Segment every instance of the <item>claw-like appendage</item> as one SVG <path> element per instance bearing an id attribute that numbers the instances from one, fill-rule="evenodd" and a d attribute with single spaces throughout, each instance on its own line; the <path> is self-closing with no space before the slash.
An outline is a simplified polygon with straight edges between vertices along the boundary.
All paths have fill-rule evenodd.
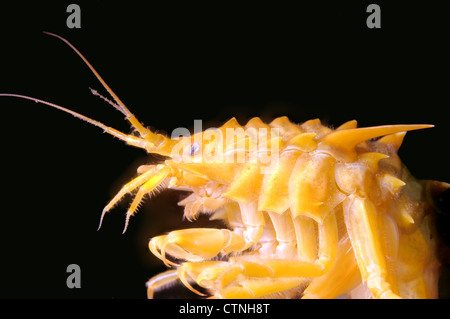
<path id="1" fill-rule="evenodd" d="M 187 272 L 188 263 L 185 263 L 179 267 L 178 270 L 178 276 L 180 280 L 188 289 L 197 294 L 201 296 L 207 296 L 194 288 L 192 286 L 189 282 L 187 278 L 188 275 Z"/>
<path id="2" fill-rule="evenodd" d="M 159 236 L 152 239 L 149 244 L 150 249 L 157 257 L 161 259 L 167 264 L 173 264 L 165 258 L 166 253 L 176 258 L 193 262 L 197 262 L 213 258 L 222 252 L 226 253 L 240 249 L 245 246 L 245 241 L 239 236 L 226 229 L 198 228 L 173 231 L 164 236 Z"/>
<path id="3" fill-rule="evenodd" d="M 149 243 L 149 248 L 152 253 L 157 257 L 162 260 L 167 267 L 171 267 L 171 266 L 175 267 L 179 265 L 169 260 L 165 257 L 165 248 L 166 242 L 165 240 L 167 236 L 166 235 L 162 235 L 152 238 Z"/>

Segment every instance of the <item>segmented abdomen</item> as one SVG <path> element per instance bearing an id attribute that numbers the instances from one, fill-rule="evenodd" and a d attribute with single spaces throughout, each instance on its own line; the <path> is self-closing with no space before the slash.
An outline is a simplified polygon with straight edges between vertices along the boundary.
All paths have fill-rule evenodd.
<path id="1" fill-rule="evenodd" d="M 396 127 L 390 126 L 361 129 L 356 129 L 356 121 L 351 121 L 334 130 L 322 125 L 319 120 L 312 120 L 299 125 L 292 124 L 286 117 L 281 117 L 266 125 L 258 118 L 252 119 L 245 127 L 246 132 L 252 129 L 279 129 L 279 153 L 269 161 L 244 163 L 223 193 L 223 197 L 241 204 L 241 211 L 244 204 L 257 203 L 256 209 L 264 218 L 265 224 L 262 236 L 254 247 L 263 258 L 299 259 L 313 261 L 317 258 L 321 234 L 318 228 L 331 213 L 336 220 L 338 241 L 345 241 L 358 231 L 360 221 L 353 218 L 352 210 L 355 205 L 365 205 L 366 209 L 375 213 L 376 225 L 371 225 L 375 239 L 374 244 L 384 259 L 379 261 L 381 269 L 387 269 L 387 276 L 396 291 L 405 297 L 437 297 L 437 276 L 439 265 L 435 256 L 435 246 L 433 218 L 424 190 L 424 184 L 413 178 L 398 158 L 397 151 L 411 126 Z M 235 229 L 245 228 L 246 221 L 236 222 L 236 215 L 242 214 L 236 210 L 227 217 Z M 223 127 L 236 126 L 237 122 L 231 120 Z M 358 261 L 360 252 L 352 247 Z M 377 140 L 371 140 L 380 136 L 385 136 Z M 417 286 L 423 285 L 422 292 Z M 268 139 L 274 139 L 273 133 Z"/>

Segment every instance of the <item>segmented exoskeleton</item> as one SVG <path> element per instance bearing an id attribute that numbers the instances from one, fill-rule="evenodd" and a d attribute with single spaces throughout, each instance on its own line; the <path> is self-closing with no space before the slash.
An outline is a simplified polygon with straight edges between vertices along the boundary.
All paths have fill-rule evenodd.
<path id="1" fill-rule="evenodd" d="M 139 136 L 126 134 L 63 107 L 37 99 L 15 94 L 0 94 L 28 99 L 60 109 L 88 122 L 131 145 L 167 157 L 158 165 L 144 165 L 138 168 L 138 176 L 124 186 L 103 210 L 101 218 L 127 193 L 136 192 L 126 215 L 125 230 L 143 197 L 157 189 L 169 188 L 193 192 L 179 203 L 184 209 L 184 217 L 194 221 L 201 212 L 228 224 L 227 229 L 201 228 L 178 230 L 151 239 L 149 249 L 166 264 L 176 268 L 151 278 L 147 284 L 149 297 L 170 283 L 179 280 L 192 291 L 203 294 L 193 287 L 193 283 L 206 289 L 210 297 L 229 298 L 285 297 L 321 298 L 354 297 L 397 298 L 436 298 L 439 264 L 436 255 L 436 239 L 433 220 L 433 197 L 448 187 L 445 183 L 417 180 L 411 176 L 396 154 L 407 131 L 428 128 L 433 125 L 392 125 L 358 128 L 356 121 L 349 121 L 334 129 L 324 126 L 317 118 L 296 126 L 283 116 L 267 124 L 254 117 L 243 127 L 233 118 L 222 126 L 189 136 L 171 138 L 155 133 L 144 127 L 112 91 L 77 49 L 60 36 L 50 34 L 63 40 L 82 58 L 116 102 L 106 100 L 125 115 Z"/>

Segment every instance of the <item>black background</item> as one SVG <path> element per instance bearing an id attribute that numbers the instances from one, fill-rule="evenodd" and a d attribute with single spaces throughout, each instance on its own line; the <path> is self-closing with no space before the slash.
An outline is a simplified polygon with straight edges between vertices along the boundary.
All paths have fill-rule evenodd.
<path id="1" fill-rule="evenodd" d="M 41 32 L 48 31 L 64 36 L 82 52 L 131 111 L 146 125 L 169 134 L 177 127 L 193 128 L 194 118 L 203 120 L 204 128 L 219 125 L 234 115 L 242 125 L 255 115 L 266 121 L 285 114 L 296 124 L 316 117 L 334 127 L 355 118 L 361 126 L 408 123 L 435 124 L 435 128 L 407 134 L 399 155 L 417 178 L 450 181 L 447 153 L 449 133 L 447 111 L 449 105 L 448 88 L 448 29 L 444 17 L 445 9 L 436 4 L 403 2 L 395 5 L 379 2 L 382 12 L 382 29 L 368 29 L 366 23 L 368 2 L 343 3 L 321 2 L 315 5 L 205 4 L 150 4 L 142 2 L 77 1 L 81 8 L 81 29 L 69 29 L 66 25 L 68 1 L 60 1 L 51 3 L 20 2 L 13 6 L 1 5 L 0 92 L 29 95 L 67 107 L 125 132 L 130 130 L 122 115 L 88 91 L 89 86 L 106 95 L 105 91 L 76 54 L 60 41 Z M 145 298 L 145 280 L 165 269 L 162 263 L 147 250 L 149 238 L 174 229 L 194 226 L 182 221 L 182 209 L 175 204 L 183 195 L 166 190 L 146 203 L 132 220 L 125 236 L 121 233 L 130 197 L 106 216 L 102 229 L 96 230 L 102 209 L 123 184 L 134 176 L 138 165 L 155 160 L 141 150 L 132 148 L 91 126 L 46 106 L 19 99 L 1 98 L 2 175 L 0 249 L 0 298 Z M 81 289 L 68 289 L 66 267 L 73 263 L 81 266 Z"/>

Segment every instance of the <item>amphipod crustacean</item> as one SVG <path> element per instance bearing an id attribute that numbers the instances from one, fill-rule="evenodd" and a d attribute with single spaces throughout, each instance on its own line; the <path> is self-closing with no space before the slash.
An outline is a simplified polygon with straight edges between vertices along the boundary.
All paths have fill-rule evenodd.
<path id="1" fill-rule="evenodd" d="M 195 228 L 178 230 L 150 239 L 150 251 L 173 269 L 156 276 L 147 282 L 149 297 L 170 283 L 180 280 L 186 287 L 199 294 L 217 298 L 297 297 L 310 298 L 364 297 L 387 298 L 438 298 L 439 262 L 437 258 L 437 238 L 434 225 L 433 199 L 449 187 L 447 183 L 416 180 L 401 162 L 397 153 L 407 131 L 431 128 L 428 124 L 390 125 L 358 128 L 354 119 L 334 129 L 324 126 L 317 118 L 298 125 L 289 121 L 287 117 L 280 117 L 267 124 L 255 117 L 242 127 L 234 118 L 219 127 L 188 136 L 173 138 L 154 133 L 142 125 L 107 85 L 85 58 L 65 39 L 49 33 L 67 43 L 81 57 L 115 101 L 105 99 L 123 114 L 138 134 L 126 134 L 80 114 L 49 102 L 17 94 L 0 95 L 27 99 L 54 107 L 101 128 L 106 132 L 133 146 L 144 149 L 147 153 L 164 155 L 166 159 L 157 164 L 142 165 L 138 170 L 138 176 L 124 186 L 103 210 L 101 218 L 128 193 L 136 193 L 126 215 L 125 230 L 143 197 L 159 189 L 171 188 L 193 193 L 179 203 L 184 207 L 184 217 L 193 221 L 201 213 L 226 222 L 227 228 Z M 206 293 L 198 291 L 193 284 L 204 288 Z"/>

